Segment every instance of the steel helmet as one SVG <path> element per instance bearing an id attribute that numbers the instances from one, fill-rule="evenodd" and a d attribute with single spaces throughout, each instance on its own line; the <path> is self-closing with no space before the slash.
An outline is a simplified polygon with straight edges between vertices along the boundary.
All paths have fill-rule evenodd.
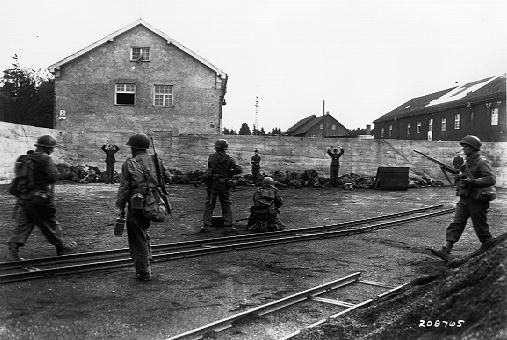
<path id="1" fill-rule="evenodd" d="M 220 139 L 215 142 L 215 147 L 216 149 L 220 149 L 224 150 L 228 149 L 228 144 L 226 140 L 224 139 Z"/>
<path id="2" fill-rule="evenodd" d="M 479 138 L 475 136 L 471 135 L 466 135 L 460 142 L 460 143 L 463 147 L 463 145 L 468 145 L 475 149 L 476 150 L 480 150 L 482 144 Z"/>
<path id="3" fill-rule="evenodd" d="M 265 177 L 263 180 L 262 185 L 275 185 L 275 182 L 273 178 L 269 177 Z"/>
<path id="4" fill-rule="evenodd" d="M 145 150 L 149 148 L 150 146 L 150 140 L 148 136 L 146 134 L 142 133 L 138 133 L 130 137 L 126 145 L 128 145 L 132 148 Z"/>
<path id="5" fill-rule="evenodd" d="M 49 135 L 44 135 L 40 137 L 39 137 L 34 145 L 34 146 L 39 147 L 53 148 L 57 146 L 57 144 L 56 140 L 53 136 Z"/>

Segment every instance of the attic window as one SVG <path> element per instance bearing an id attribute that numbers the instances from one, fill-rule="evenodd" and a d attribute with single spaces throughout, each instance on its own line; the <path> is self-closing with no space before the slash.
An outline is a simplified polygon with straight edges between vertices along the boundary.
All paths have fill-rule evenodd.
<path id="1" fill-rule="evenodd" d="M 408 105 L 404 108 L 407 109 L 408 109 L 412 106 L 410 105 Z"/>
<path id="2" fill-rule="evenodd" d="M 150 61 L 150 48 L 148 47 L 135 47 L 131 48 L 131 53 L 130 60 L 133 61 L 139 62 L 144 61 Z"/>
<path id="3" fill-rule="evenodd" d="M 332 130 L 336 130 L 336 124 L 332 124 L 331 129 Z"/>
<path id="4" fill-rule="evenodd" d="M 115 104 L 118 105 L 134 105 L 135 103 L 136 88 L 136 84 L 122 83 L 118 83 L 115 87 Z"/>

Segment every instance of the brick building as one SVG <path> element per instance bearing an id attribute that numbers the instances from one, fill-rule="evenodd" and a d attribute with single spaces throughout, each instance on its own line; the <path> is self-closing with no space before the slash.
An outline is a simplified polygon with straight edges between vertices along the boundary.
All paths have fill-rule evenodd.
<path id="1" fill-rule="evenodd" d="M 348 130 L 332 116 L 328 112 L 323 116 L 318 116 L 312 115 L 302 119 L 287 130 L 285 134 L 290 136 L 305 137 L 347 137 L 351 135 Z"/>
<path id="2" fill-rule="evenodd" d="M 155 131 L 168 137 L 181 133 L 202 134 L 217 134 L 221 133 L 222 115 L 222 105 L 225 105 L 227 74 L 165 34 L 141 19 L 116 31 L 104 38 L 61 60 L 49 67 L 50 72 L 55 75 L 55 128 L 67 131 L 107 132 L 111 131 L 126 132 L 139 131 L 150 132 Z"/>
<path id="3" fill-rule="evenodd" d="M 374 134 L 375 139 L 443 140 L 459 140 L 466 135 L 471 134 L 478 136 L 481 140 L 490 142 L 507 141 L 506 85 L 506 74 L 487 78 L 412 99 L 374 121 L 375 125 Z"/>

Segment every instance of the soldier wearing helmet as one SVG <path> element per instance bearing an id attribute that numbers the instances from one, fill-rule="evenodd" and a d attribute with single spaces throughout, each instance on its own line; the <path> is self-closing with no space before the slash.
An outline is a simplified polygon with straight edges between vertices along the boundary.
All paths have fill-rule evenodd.
<path id="1" fill-rule="evenodd" d="M 479 151 L 482 145 L 481 141 L 478 137 L 471 135 L 467 135 L 460 142 L 466 157 L 465 163 L 461 165 L 458 179 L 456 185 L 459 198 L 454 215 L 453 221 L 449 225 L 446 230 L 446 245 L 440 250 L 431 250 L 434 254 L 447 261 L 449 259 L 454 243 L 458 242 L 466 226 L 468 218 L 471 218 L 474 230 L 479 240 L 482 244 L 481 249 L 487 249 L 493 242 L 493 238 L 490 232 L 487 220 L 487 213 L 490 201 L 496 198 L 496 190 L 494 186 L 496 182 L 496 175 L 488 162 L 481 157 Z"/>
<path id="2" fill-rule="evenodd" d="M 205 177 L 205 181 L 207 185 L 207 194 L 203 216 L 203 225 L 200 232 L 208 232 L 212 224 L 212 216 L 216 203 L 218 197 L 222 210 L 222 214 L 224 221 L 224 226 L 228 228 L 230 232 L 236 232 L 236 228 L 232 225 L 232 202 L 230 196 L 230 188 L 232 185 L 232 177 L 237 174 L 241 173 L 242 169 L 226 152 L 228 145 L 227 140 L 220 139 L 215 142 L 215 153 L 208 156 L 208 168 Z"/>
<path id="3" fill-rule="evenodd" d="M 40 136 L 34 145 L 36 149 L 20 156 L 16 162 L 16 168 L 20 171 L 16 175 L 18 192 L 11 191 L 18 199 L 18 208 L 17 223 L 12 236 L 8 242 L 9 251 L 7 257 L 8 261 L 19 261 L 18 251 L 20 247 L 24 245 L 36 225 L 48 241 L 55 246 L 57 256 L 73 251 L 77 244 L 73 241 L 64 242 L 61 228 L 58 225 L 56 218 L 56 209 L 54 199 L 54 185 L 58 177 L 57 168 L 50 155 L 58 145 L 55 138 L 49 135 Z"/>
<path id="4" fill-rule="evenodd" d="M 148 154 L 147 150 L 150 146 L 150 139 L 145 133 L 139 133 L 131 136 L 126 144 L 131 148 L 132 157 L 129 158 L 123 163 L 120 178 L 120 185 L 117 196 L 116 207 L 119 208 L 119 216 L 125 216 L 125 209 L 128 205 L 126 220 L 128 240 L 131 256 L 134 262 L 137 279 L 141 281 L 150 281 L 152 276 L 150 263 L 151 253 L 150 236 L 148 232 L 150 225 L 150 220 L 144 216 L 143 211 L 144 196 L 148 193 L 148 185 L 153 186 L 159 185 L 156 173 L 156 168 L 155 159 Z M 167 182 L 170 180 L 170 174 L 165 168 L 161 161 L 160 168 Z"/>
<path id="5" fill-rule="evenodd" d="M 252 199 L 254 203 L 250 210 L 250 215 L 248 221 L 248 229 L 260 231 L 272 231 L 281 230 L 285 227 L 281 222 L 278 216 L 280 212 L 279 208 L 282 206 L 283 202 L 278 189 L 275 185 L 275 181 L 270 177 L 265 177 L 262 182 L 262 185 L 255 192 Z"/>

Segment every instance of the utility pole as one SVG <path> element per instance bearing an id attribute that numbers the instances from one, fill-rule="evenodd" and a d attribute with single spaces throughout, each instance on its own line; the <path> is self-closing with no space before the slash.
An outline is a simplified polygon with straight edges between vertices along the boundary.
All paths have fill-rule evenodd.
<path id="1" fill-rule="evenodd" d="M 325 127 L 326 129 L 325 122 L 325 101 L 323 98 L 322 103 L 322 121 L 323 127 L 322 136 L 324 139 L 325 135 Z"/>
<path id="2" fill-rule="evenodd" d="M 256 96 L 255 109 L 255 129 L 259 130 L 258 121 L 259 117 L 259 113 L 258 111 L 259 107 L 258 96 Z"/>

